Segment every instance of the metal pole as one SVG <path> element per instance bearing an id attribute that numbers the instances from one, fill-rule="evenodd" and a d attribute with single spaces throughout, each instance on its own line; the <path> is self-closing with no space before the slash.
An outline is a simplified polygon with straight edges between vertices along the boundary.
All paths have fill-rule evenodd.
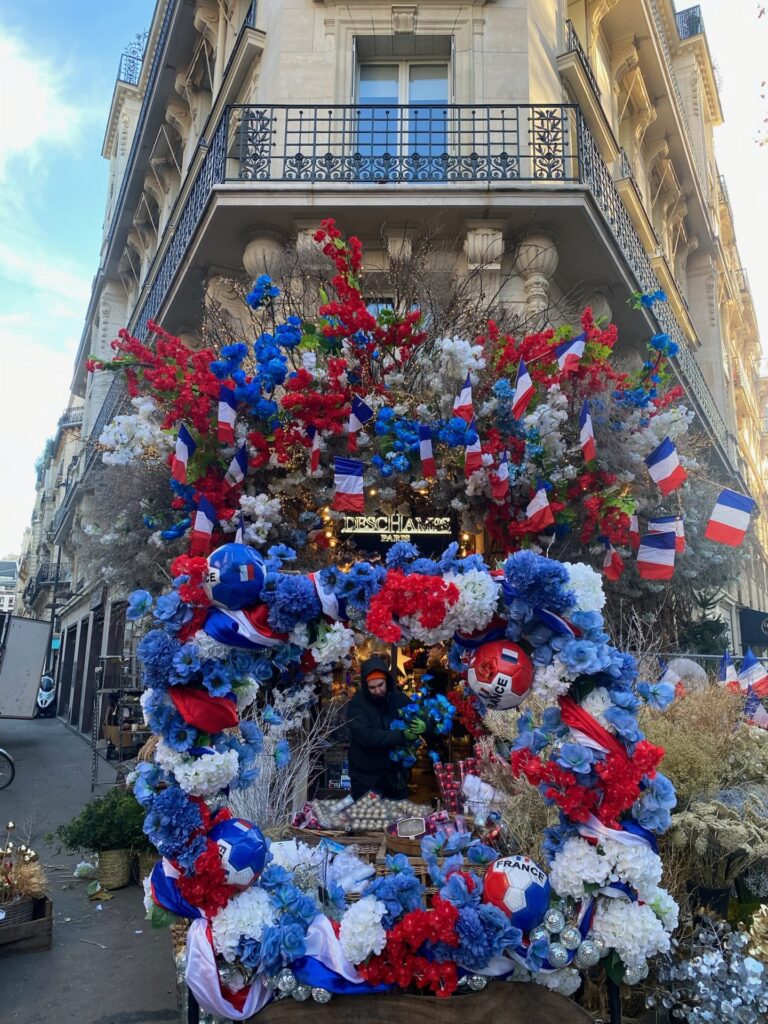
<path id="1" fill-rule="evenodd" d="M 610 1024 L 622 1024 L 622 1008 L 621 991 L 620 986 L 610 978 L 606 978 Z"/>

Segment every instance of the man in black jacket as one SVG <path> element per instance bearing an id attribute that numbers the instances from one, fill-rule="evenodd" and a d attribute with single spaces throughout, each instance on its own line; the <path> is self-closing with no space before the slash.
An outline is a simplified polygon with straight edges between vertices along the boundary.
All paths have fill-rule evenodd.
<path id="1" fill-rule="evenodd" d="M 389 751 L 403 743 L 404 732 L 390 728 L 400 709 L 408 703 L 408 697 L 397 688 L 386 660 L 379 656 L 373 656 L 362 663 L 360 688 L 348 704 L 347 717 L 351 740 L 349 748 L 349 767 L 353 796 L 356 800 L 371 789 L 388 798 L 400 799 L 408 796 L 407 775 L 403 767 L 389 757 Z"/>

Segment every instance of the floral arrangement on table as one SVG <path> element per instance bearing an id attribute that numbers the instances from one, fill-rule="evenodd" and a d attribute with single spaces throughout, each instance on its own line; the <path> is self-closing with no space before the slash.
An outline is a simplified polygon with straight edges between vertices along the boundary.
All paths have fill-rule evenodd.
<path id="1" fill-rule="evenodd" d="M 151 346 L 122 333 L 111 369 L 124 369 L 140 423 L 122 417 L 101 436 L 114 462 L 167 454 L 172 479 L 170 509 L 148 516 L 149 542 L 189 547 L 170 561 L 171 589 L 158 597 L 139 590 L 130 597 L 128 619 L 151 621 L 138 644 L 145 720 L 159 738 L 152 762 L 138 765 L 132 785 L 146 813 L 144 830 L 163 858 L 146 883 L 148 911 L 156 924 L 189 917 L 187 980 L 204 1009 L 243 1020 L 280 993 L 325 1002 L 331 995 L 416 987 L 442 997 L 484 987 L 489 977 L 525 977 L 570 995 L 581 984 L 581 972 L 602 961 L 613 980 L 634 983 L 646 975 L 650 958 L 669 950 L 678 908 L 663 887 L 655 836 L 667 829 L 676 794 L 658 768 L 664 750 L 645 739 L 637 720 L 641 707 L 663 708 L 675 698 L 672 683 L 639 681 L 636 660 L 611 645 L 603 617 L 605 586 L 621 573 L 619 549 L 639 538 L 632 495 L 643 460 L 682 435 L 691 419 L 668 380 L 672 341 L 656 335 L 647 365 L 631 376 L 609 365 L 617 333 L 584 313 L 580 335 L 569 328 L 532 335 L 519 344 L 494 328 L 476 341 L 430 337 L 416 311 L 372 317 L 361 295 L 361 247 L 328 221 L 316 237 L 336 266 L 333 300 L 324 295 L 316 323 L 277 318 L 279 293 L 267 277 L 257 279 L 247 301 L 264 315 L 265 329 L 255 342 L 193 352 L 153 323 Z M 233 817 L 227 797 L 257 784 L 266 750 L 278 771 L 287 764 L 298 729 L 337 667 L 349 667 L 354 650 L 367 637 L 399 646 L 450 644 L 449 665 L 468 679 L 458 707 L 479 731 L 483 710 L 517 707 L 533 693 L 542 712 L 521 711 L 509 767 L 560 812 L 544 843 L 550 875 L 523 855 L 509 858 L 465 835 L 427 837 L 423 851 L 437 893 L 428 896 L 406 857 L 390 858 L 386 874 L 364 885 L 358 902 L 347 908 L 341 889 L 280 861 L 280 850 L 253 823 Z M 494 565 L 456 543 L 429 557 L 406 539 L 391 544 L 384 558 L 367 558 L 336 528 L 348 514 L 363 515 L 376 484 L 378 509 L 419 518 L 444 509 L 464 531 L 485 531 L 502 554 Z M 416 744 L 428 717 L 439 732 L 453 716 L 452 701 L 424 697 L 401 720 L 405 744 Z M 558 561 L 540 553 L 554 535 L 576 537 L 582 549 L 602 537 L 603 577 L 582 560 Z M 626 465 L 621 475 L 601 469 L 597 452 L 618 434 Z M 661 490 L 671 494 L 686 476 L 679 464 Z"/>
<path id="2" fill-rule="evenodd" d="M 13 838 L 16 826 L 12 820 L 6 824 L 5 838 L 0 851 L 0 912 L 0 923 L 6 915 L 9 905 L 18 903 L 24 900 L 43 898 L 48 893 L 49 885 L 44 869 L 35 850 L 23 842 L 16 844 Z"/>

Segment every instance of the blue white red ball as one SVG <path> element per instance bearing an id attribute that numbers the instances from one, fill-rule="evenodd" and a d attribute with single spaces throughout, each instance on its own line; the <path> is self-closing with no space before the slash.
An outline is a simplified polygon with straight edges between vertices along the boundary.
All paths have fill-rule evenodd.
<path id="1" fill-rule="evenodd" d="M 511 923 L 525 933 L 539 925 L 547 913 L 550 897 L 550 884 L 548 876 L 533 860 L 520 855 L 498 859 L 487 869 L 483 883 L 483 901 L 499 908 L 510 918 Z"/>
<path id="2" fill-rule="evenodd" d="M 230 543 L 217 548 L 208 558 L 208 568 L 203 583 L 204 590 L 213 603 L 220 607 L 232 610 L 238 610 L 255 604 L 260 596 L 266 573 L 265 563 L 260 553 L 246 544 Z"/>

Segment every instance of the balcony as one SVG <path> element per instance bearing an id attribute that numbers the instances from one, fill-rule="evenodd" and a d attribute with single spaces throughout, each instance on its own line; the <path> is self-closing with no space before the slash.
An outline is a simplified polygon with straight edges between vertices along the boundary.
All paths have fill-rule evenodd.
<path id="1" fill-rule="evenodd" d="M 558 70 L 572 97 L 579 105 L 586 119 L 592 133 L 598 142 L 603 158 L 610 163 L 618 157 L 619 151 L 613 132 L 601 102 L 601 92 L 593 67 L 572 22 L 569 18 L 566 22 L 566 51 L 558 56 L 557 61 Z"/>
<path id="2" fill-rule="evenodd" d="M 81 407 L 69 409 L 59 418 L 58 427 L 60 429 L 71 427 L 81 426 L 83 422 L 84 409 Z"/>
<path id="3" fill-rule="evenodd" d="M 696 5 L 682 11 L 677 12 L 676 16 L 678 32 L 680 39 L 684 40 L 696 35 L 704 33 L 704 28 L 703 19 L 700 6 Z"/>
<path id="4" fill-rule="evenodd" d="M 143 57 L 128 53 L 123 53 L 120 58 L 117 75 L 117 81 L 136 87 L 139 81 L 143 61 Z"/>

